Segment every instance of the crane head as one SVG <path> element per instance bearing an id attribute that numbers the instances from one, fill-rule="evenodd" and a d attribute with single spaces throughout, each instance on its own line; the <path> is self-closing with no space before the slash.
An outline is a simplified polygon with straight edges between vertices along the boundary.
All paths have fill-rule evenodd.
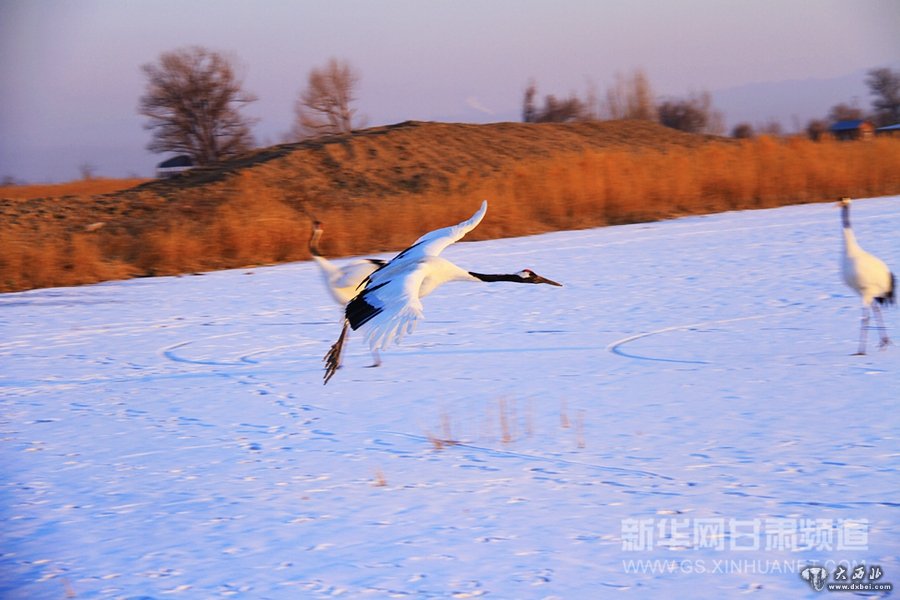
<path id="1" fill-rule="evenodd" d="M 837 206 L 842 207 L 849 207 L 851 203 L 851 199 L 848 197 L 843 197 L 838 201 Z"/>
<path id="2" fill-rule="evenodd" d="M 561 287 L 561 284 L 541 276 L 529 269 L 524 269 L 515 274 L 521 278 L 523 283 L 527 283 L 538 284 L 543 283 Z"/>

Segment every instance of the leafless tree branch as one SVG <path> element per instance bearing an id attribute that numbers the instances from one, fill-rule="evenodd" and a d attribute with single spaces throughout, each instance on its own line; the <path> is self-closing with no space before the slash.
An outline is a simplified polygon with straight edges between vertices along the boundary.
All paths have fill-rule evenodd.
<path id="1" fill-rule="evenodd" d="M 232 63 L 221 54 L 201 47 L 191 47 L 163 53 L 157 62 L 145 65 L 141 68 L 147 78 L 146 90 L 139 102 L 139 113 L 149 119 L 144 127 L 152 132 L 153 137 L 147 148 L 153 152 L 172 152 L 190 155 L 195 164 L 204 165 L 236 155 L 253 147 L 253 137 L 250 129 L 255 120 L 240 114 L 242 107 L 256 100 L 255 96 L 243 90 Z"/>

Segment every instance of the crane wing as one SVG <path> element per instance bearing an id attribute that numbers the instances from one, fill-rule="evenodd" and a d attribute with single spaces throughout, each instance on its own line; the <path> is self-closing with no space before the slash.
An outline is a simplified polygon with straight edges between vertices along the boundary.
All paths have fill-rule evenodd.
<path id="1" fill-rule="evenodd" d="M 481 222 L 487 210 L 487 201 L 484 200 L 479 210 L 470 218 L 456 225 L 432 231 L 422 236 L 412 245 L 396 256 L 393 260 L 404 258 L 414 259 L 426 256 L 438 256 L 445 248 L 461 239 Z"/>
<path id="2" fill-rule="evenodd" d="M 402 261 L 401 268 L 391 269 L 391 264 L 373 274 L 364 290 L 348 303 L 345 313 L 347 319 L 354 330 L 366 326 L 365 336 L 372 349 L 385 349 L 393 340 L 399 342 L 403 335 L 412 333 L 418 320 L 424 318 L 419 292 L 427 272 L 425 260 L 412 265 L 407 261 Z"/>
<path id="3" fill-rule="evenodd" d="M 359 285 L 364 288 L 346 305 L 345 316 L 354 330 L 366 326 L 365 336 L 372 349 L 384 349 L 393 341 L 399 342 L 403 335 L 411 333 L 419 320 L 424 318 L 420 294 L 423 282 L 428 274 L 428 258 L 438 256 L 446 247 L 459 240 L 480 223 L 487 211 L 487 202 L 483 201 L 478 211 L 470 218 L 454 226 L 439 229 L 423 235 L 411 246 L 400 253 L 389 262 L 376 270 Z"/>

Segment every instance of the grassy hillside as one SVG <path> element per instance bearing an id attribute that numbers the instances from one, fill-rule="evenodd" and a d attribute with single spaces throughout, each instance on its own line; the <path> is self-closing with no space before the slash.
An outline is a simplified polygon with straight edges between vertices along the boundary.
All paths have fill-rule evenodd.
<path id="1" fill-rule="evenodd" d="M 900 140 L 847 143 L 762 139 L 744 142 L 682 133 L 648 122 L 625 121 L 569 124 L 515 124 L 470 125 L 411 122 L 365 130 L 352 135 L 266 148 L 213 168 L 198 170 L 172 180 L 147 182 L 127 190 L 89 197 L 52 194 L 42 198 L 12 198 L 0 187 L 0 291 L 85 283 L 114 278 L 188 272 L 309 258 L 306 246 L 311 218 L 321 219 L 327 228 L 322 250 L 334 256 L 400 249 L 429 229 L 453 223 L 470 215 L 483 197 L 491 203 L 488 217 L 471 235 L 472 240 L 655 219 L 687 214 L 830 200 L 842 195 L 868 196 L 900 193 Z"/>
<path id="2" fill-rule="evenodd" d="M 132 188 L 151 180 L 141 178 L 121 179 L 95 178 L 55 184 L 35 184 L 0 186 L 0 199 L 11 200 L 26 200 L 44 198 L 77 197 L 83 199 L 102 194 L 108 194 Z"/>

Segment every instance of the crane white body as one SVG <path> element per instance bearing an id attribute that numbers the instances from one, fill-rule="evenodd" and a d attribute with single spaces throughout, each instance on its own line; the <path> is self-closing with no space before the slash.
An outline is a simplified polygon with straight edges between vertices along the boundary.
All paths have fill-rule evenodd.
<path id="1" fill-rule="evenodd" d="M 345 265 L 339 266 L 319 255 L 313 255 L 313 259 L 318 265 L 328 290 L 334 300 L 343 307 L 360 291 L 359 285 L 379 267 L 379 263 L 369 259 L 357 260 Z"/>
<path id="2" fill-rule="evenodd" d="M 313 259 L 319 267 L 327 288 L 333 299 L 343 308 L 359 293 L 363 282 L 375 271 L 387 262 L 380 259 L 365 259 L 357 260 L 345 265 L 339 266 L 333 263 L 321 255 L 318 248 L 318 242 L 323 232 L 319 223 L 315 221 L 309 244 L 309 249 Z M 370 366 L 376 367 L 381 365 L 381 361 L 377 351 L 373 349 L 372 354 L 374 363 Z"/>
<path id="3" fill-rule="evenodd" d="M 870 310 L 874 312 L 878 321 L 881 338 L 880 347 L 884 348 L 890 344 L 879 306 L 879 304 L 892 304 L 894 300 L 895 277 L 885 263 L 880 259 L 861 248 L 857 241 L 851 226 L 849 217 L 850 199 L 846 197 L 839 202 L 842 210 L 843 248 L 841 265 L 842 275 L 846 284 L 860 295 L 862 303 L 860 345 L 857 354 L 865 354 L 866 338 Z"/>
<path id="4" fill-rule="evenodd" d="M 539 276 L 527 269 L 511 274 L 489 275 L 470 272 L 439 256 L 446 247 L 459 240 L 480 223 L 488 208 L 484 200 L 479 210 L 470 218 L 454 226 L 439 229 L 424 235 L 382 267 L 372 272 L 366 280 L 364 289 L 346 305 L 344 328 L 340 336 L 325 358 L 326 365 L 325 384 L 339 366 L 342 347 L 348 326 L 354 329 L 364 328 L 365 337 L 373 351 L 386 348 L 391 342 L 399 342 L 404 335 L 412 332 L 419 320 L 424 319 L 422 300 L 442 284 L 453 281 L 470 281 L 475 282 L 508 281 L 522 283 L 546 283 L 559 286 L 560 284 Z"/>
<path id="5" fill-rule="evenodd" d="M 851 229 L 845 228 L 843 232 L 844 242 L 844 247 L 842 259 L 842 273 L 845 283 L 857 292 L 861 297 L 863 305 L 870 306 L 875 299 L 883 297 L 892 290 L 891 272 L 885 263 L 877 257 L 867 252 L 859 246 Z"/>

